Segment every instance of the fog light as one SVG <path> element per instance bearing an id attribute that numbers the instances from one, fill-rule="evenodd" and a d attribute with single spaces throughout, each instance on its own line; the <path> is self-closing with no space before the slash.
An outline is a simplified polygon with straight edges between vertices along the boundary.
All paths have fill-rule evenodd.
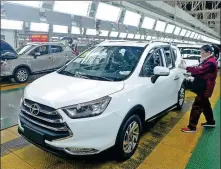
<path id="1" fill-rule="evenodd" d="M 72 147 L 70 148 L 66 148 L 65 151 L 70 154 L 75 155 L 87 155 L 94 154 L 98 153 L 98 150 L 91 148 L 78 148 Z"/>

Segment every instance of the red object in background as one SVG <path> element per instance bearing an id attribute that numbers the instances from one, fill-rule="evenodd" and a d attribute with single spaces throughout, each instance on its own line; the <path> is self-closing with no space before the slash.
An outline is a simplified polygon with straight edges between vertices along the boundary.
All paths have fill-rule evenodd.
<path id="1" fill-rule="evenodd" d="M 38 34 L 40 35 L 31 35 L 30 38 L 31 42 L 48 42 L 48 35 L 42 35 Z"/>
<path id="2" fill-rule="evenodd" d="M 75 54 L 77 57 L 79 54 L 80 53 L 76 50 L 72 52 L 74 53 L 72 54 Z"/>

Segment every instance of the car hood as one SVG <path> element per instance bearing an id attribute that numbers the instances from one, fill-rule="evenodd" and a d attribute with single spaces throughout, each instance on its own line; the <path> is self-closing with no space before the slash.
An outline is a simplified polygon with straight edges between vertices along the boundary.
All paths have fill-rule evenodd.
<path id="1" fill-rule="evenodd" d="M 87 79 L 72 77 L 64 75 L 59 74 L 56 72 L 49 74 L 38 79 L 33 82 L 26 87 L 24 93 L 24 98 L 55 108 L 56 109 L 63 107 L 86 102 L 94 100 L 114 93 L 119 91 L 123 89 L 124 85 L 124 81 L 118 82 L 102 81 Z"/>

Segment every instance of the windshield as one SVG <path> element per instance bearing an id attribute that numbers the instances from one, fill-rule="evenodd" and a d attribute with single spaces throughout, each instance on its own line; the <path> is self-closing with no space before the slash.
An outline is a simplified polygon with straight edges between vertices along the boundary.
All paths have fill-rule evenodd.
<path id="1" fill-rule="evenodd" d="M 17 50 L 18 55 L 26 54 L 26 53 L 36 46 L 37 45 L 25 45 L 23 46 L 18 49 Z"/>
<path id="2" fill-rule="evenodd" d="M 79 56 L 67 65 L 60 70 L 58 72 L 65 75 L 83 78 L 87 78 L 99 80 L 116 81 L 118 81 L 126 79 L 132 73 L 136 66 L 141 56 L 144 49 L 144 47 L 117 46 L 97 46 L 99 47 L 92 48 L 87 51 L 84 52 Z"/>

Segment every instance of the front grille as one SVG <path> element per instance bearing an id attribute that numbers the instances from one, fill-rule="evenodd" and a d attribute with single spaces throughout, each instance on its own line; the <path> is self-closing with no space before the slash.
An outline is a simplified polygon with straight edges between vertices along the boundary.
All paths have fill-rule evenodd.
<path id="1" fill-rule="evenodd" d="M 27 99 L 24 99 L 24 100 L 21 106 L 21 117 L 33 124 L 41 127 L 52 131 L 61 132 L 68 131 L 68 128 L 66 124 L 63 120 L 61 116 L 57 113 L 55 109 L 42 104 L 37 103 Z M 34 115 L 31 111 L 31 106 L 35 104 L 37 104 L 39 107 L 39 113 L 36 115 Z"/>

